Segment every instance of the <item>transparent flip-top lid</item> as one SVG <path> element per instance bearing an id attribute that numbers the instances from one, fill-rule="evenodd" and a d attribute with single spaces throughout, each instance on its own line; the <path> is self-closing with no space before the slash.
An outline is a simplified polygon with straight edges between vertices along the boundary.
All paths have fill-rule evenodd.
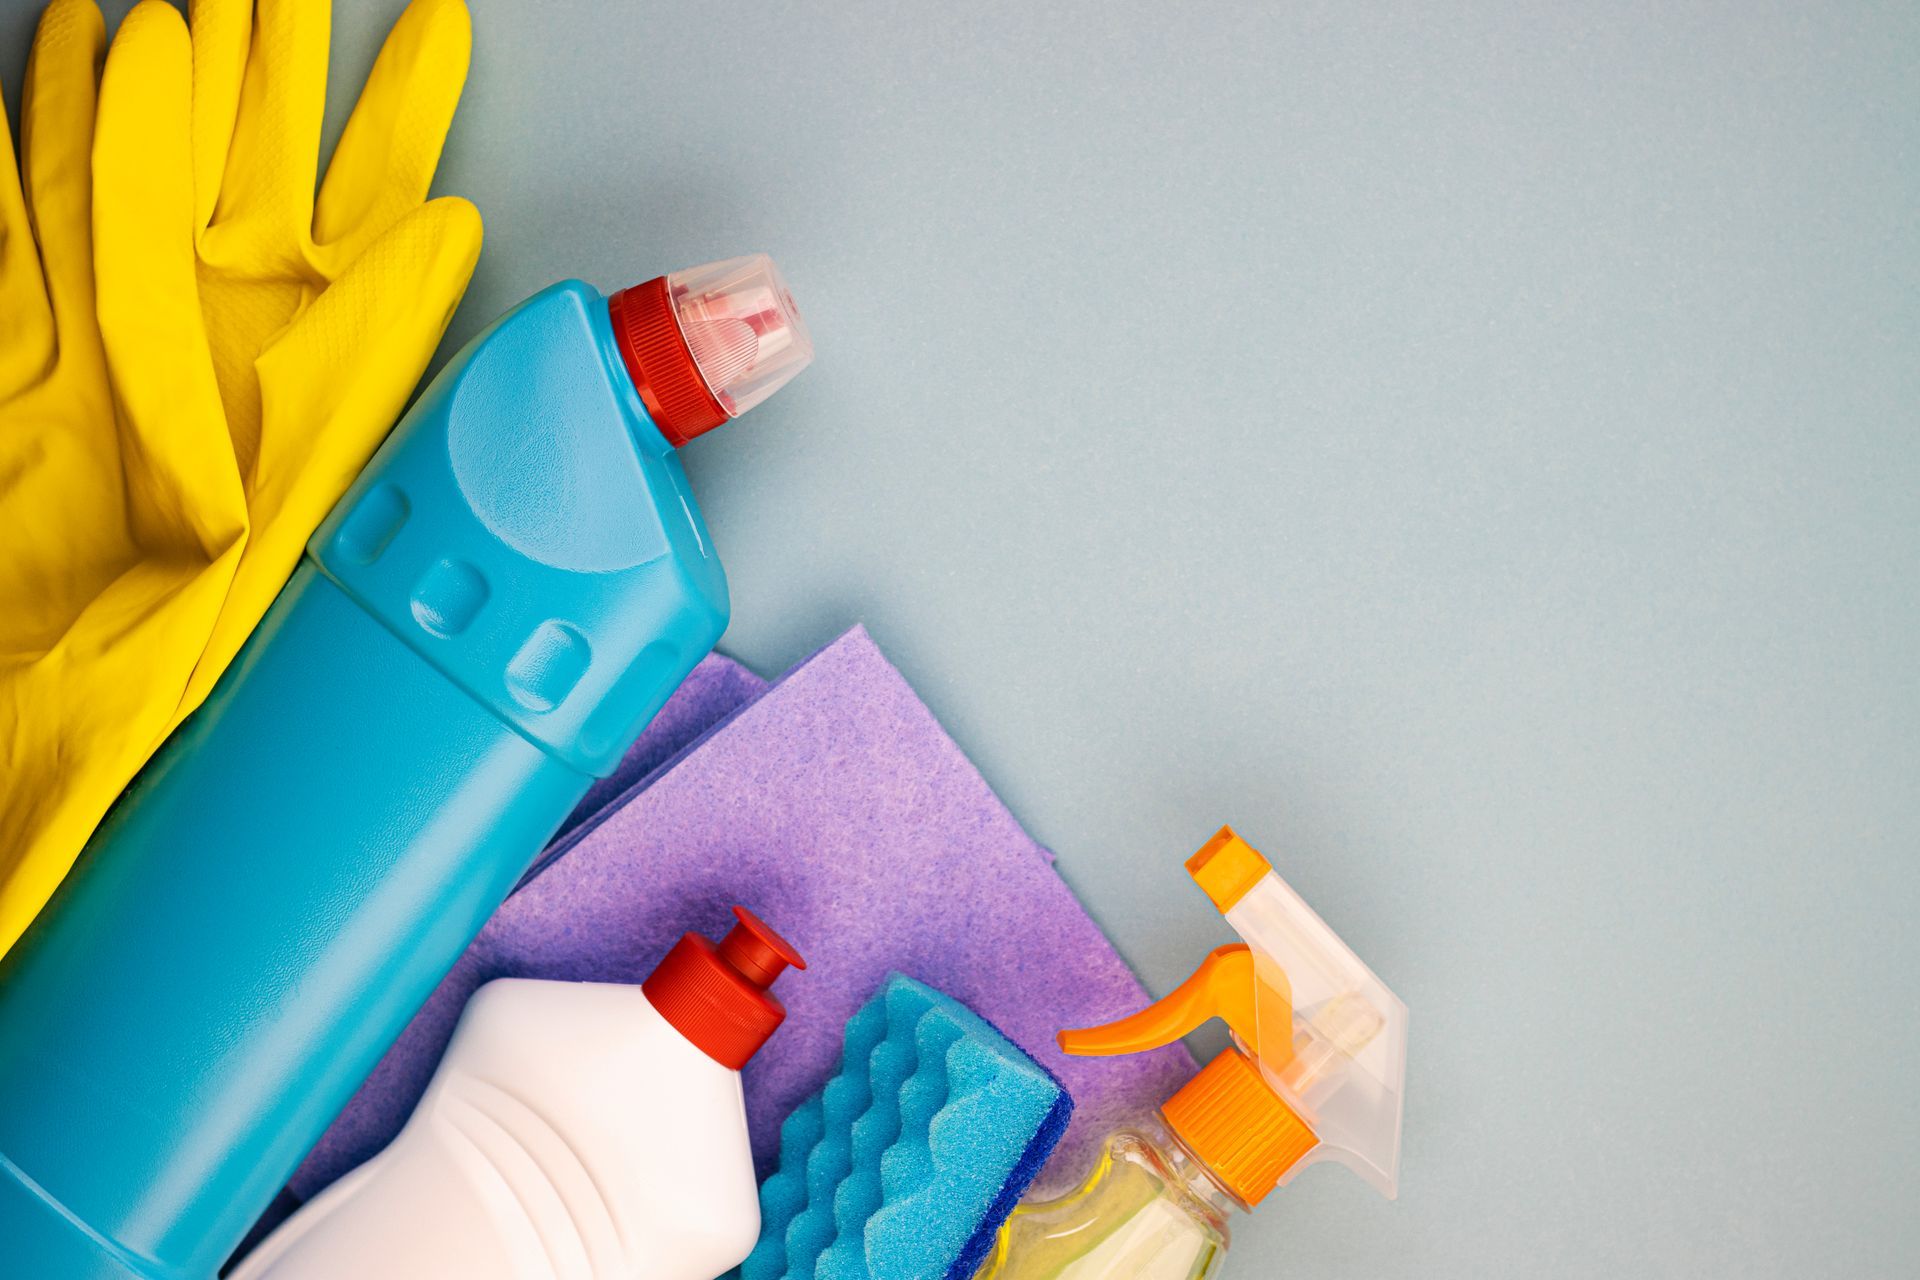
<path id="1" fill-rule="evenodd" d="M 1321 1143 L 1282 1178 L 1321 1158 L 1343 1162 L 1390 1199 L 1397 1191 L 1408 1012 L 1406 1006 L 1262 858 L 1228 829 L 1222 832 L 1187 865 L 1254 955 L 1256 1036 L 1236 1036 L 1270 1085 L 1312 1129 Z"/>
<path id="2" fill-rule="evenodd" d="M 772 395 L 813 359 L 813 344 L 790 292 L 768 254 L 754 254 L 673 273 L 667 277 L 669 295 L 686 344 L 704 382 L 729 417 L 737 417 Z"/>

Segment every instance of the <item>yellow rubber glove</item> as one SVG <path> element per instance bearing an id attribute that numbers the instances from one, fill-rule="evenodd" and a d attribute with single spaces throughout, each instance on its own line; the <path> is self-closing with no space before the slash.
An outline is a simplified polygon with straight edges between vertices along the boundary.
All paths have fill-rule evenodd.
<path id="1" fill-rule="evenodd" d="M 230 448 L 216 423 L 209 448 L 187 436 L 139 433 L 141 423 L 116 418 L 96 322 L 90 218 L 96 87 L 106 30 L 92 0 L 55 0 L 43 15 L 31 54 L 23 94 L 21 184 L 9 148 L 0 178 L 0 950 L 30 921 L 111 799 L 164 732 L 220 611 L 245 534 L 244 504 L 215 501 L 222 477 L 235 492 Z"/>
<path id="2" fill-rule="evenodd" d="M 121 788 L 170 731 L 203 700 L 293 569 L 305 540 L 392 425 L 444 331 L 477 259 L 482 229 L 471 205 L 456 199 L 424 201 L 467 69 L 471 27 L 461 0 L 414 0 L 390 34 L 314 199 L 329 36 L 328 0 L 196 0 L 189 28 L 164 0 L 145 0 L 126 18 L 108 56 L 96 114 L 68 110 L 79 89 L 51 95 L 49 32 L 58 12 L 91 15 L 92 44 L 69 78 L 90 100 L 101 25 L 88 0 L 56 0 L 46 15 L 29 82 L 26 206 L 50 261 L 37 185 L 38 105 L 68 133 L 92 136 L 92 264 L 100 341 L 112 391 L 112 409 L 68 395 L 42 425 L 4 406 L 0 434 L 21 439 L 0 449 L 0 530 L 32 525 L 35 551 L 0 579 L 0 618 L 20 604 L 31 620 L 0 635 L 0 951 L 32 920 Z M 93 441 L 84 460 L 63 471 L 40 463 L 67 436 Z M 5 327 L 31 314 L 4 292 Z M 27 224 L 0 207 L 0 235 Z"/>

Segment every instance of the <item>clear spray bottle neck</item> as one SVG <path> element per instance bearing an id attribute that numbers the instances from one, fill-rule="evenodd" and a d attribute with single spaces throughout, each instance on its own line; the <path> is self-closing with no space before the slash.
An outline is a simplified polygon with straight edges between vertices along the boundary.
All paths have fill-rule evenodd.
<path id="1" fill-rule="evenodd" d="M 1168 1181 L 1187 1202 L 1190 1210 L 1224 1235 L 1229 1231 L 1229 1220 L 1235 1212 L 1249 1212 L 1251 1207 L 1239 1198 L 1166 1119 L 1163 1113 L 1158 1117 L 1162 1131 L 1161 1148 L 1166 1160 Z"/>

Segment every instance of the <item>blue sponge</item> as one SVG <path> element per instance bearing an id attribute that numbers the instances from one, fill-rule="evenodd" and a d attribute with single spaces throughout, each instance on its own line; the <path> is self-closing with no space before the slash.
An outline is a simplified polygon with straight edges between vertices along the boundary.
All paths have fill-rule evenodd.
<path id="1" fill-rule="evenodd" d="M 761 1187 L 762 1235 L 740 1272 L 743 1280 L 963 1280 L 976 1270 L 999 1228 L 1066 1129 L 1073 1102 L 1057 1080 L 995 1028 L 952 998 L 896 972 L 848 1023 L 839 1073 L 783 1122 L 777 1170 Z"/>

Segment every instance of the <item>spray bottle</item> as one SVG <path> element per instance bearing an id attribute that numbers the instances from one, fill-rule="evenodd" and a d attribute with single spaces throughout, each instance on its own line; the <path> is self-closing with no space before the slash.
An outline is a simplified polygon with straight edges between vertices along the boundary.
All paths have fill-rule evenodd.
<path id="1" fill-rule="evenodd" d="M 594 781 L 607 773 L 727 624 L 727 585 L 675 448 L 763 400 L 809 362 L 812 345 L 771 261 L 758 255 L 676 273 L 606 296 L 578 280 L 557 284 L 520 303 L 453 356 L 312 538 L 300 566 L 205 704 L 159 752 L 105 820 L 48 906 L 0 962 L 0 1273 L 37 1280 L 204 1280 L 214 1274 L 328 1123 Z"/>
<path id="2" fill-rule="evenodd" d="M 1218 1016 L 1237 1039 L 1165 1103 L 1151 1122 L 1112 1134 L 1094 1171 L 1079 1189 L 1059 1199 L 1023 1204 L 1011 1215 L 976 1280 L 1200 1280 L 1217 1275 L 1230 1242 L 1230 1215 L 1249 1210 L 1305 1166 L 1327 1158 L 1345 1163 L 1390 1200 L 1396 1194 L 1407 1009 L 1247 843 L 1225 827 L 1186 864 L 1189 872 L 1246 942 L 1216 949 L 1181 987 L 1145 1010 L 1106 1026 L 1060 1033 L 1059 1043 L 1071 1055 L 1108 1056 L 1144 1051 L 1170 1043 Z"/>

